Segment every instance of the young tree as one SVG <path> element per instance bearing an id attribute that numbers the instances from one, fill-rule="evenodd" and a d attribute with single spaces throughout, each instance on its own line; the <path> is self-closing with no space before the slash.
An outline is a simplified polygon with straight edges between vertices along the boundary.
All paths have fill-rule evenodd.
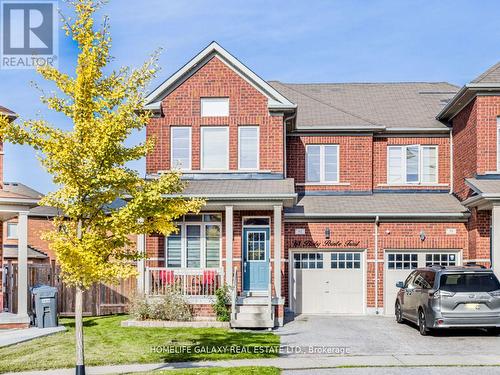
<path id="1" fill-rule="evenodd" d="M 69 132 L 55 127 L 42 120 L 32 120 L 12 124 L 4 118 L 0 119 L 0 137 L 13 143 L 30 145 L 39 153 L 42 166 L 53 176 L 53 181 L 59 189 L 45 196 L 39 204 L 55 207 L 65 215 L 55 218 L 55 229 L 44 234 L 55 252 L 65 283 L 76 288 L 75 309 L 76 339 L 76 374 L 85 373 L 84 361 L 82 315 L 82 293 L 95 283 L 116 281 L 134 274 L 135 268 L 133 261 L 140 258 L 129 237 L 133 234 L 158 232 L 167 235 L 176 229 L 172 221 L 190 211 L 198 212 L 203 200 L 176 198 L 174 194 L 182 192 L 183 186 L 178 173 L 163 174 L 157 179 L 146 181 L 135 171 L 127 167 L 128 162 L 144 157 L 155 146 L 151 140 L 128 148 L 124 143 L 133 130 L 142 129 L 151 115 L 143 110 L 145 88 L 157 70 L 156 54 L 139 69 L 122 68 L 105 75 L 104 70 L 110 61 L 111 41 L 107 17 L 99 28 L 94 23 L 95 12 L 102 4 L 103 0 L 73 0 L 68 2 L 75 9 L 75 18 L 65 20 L 64 30 L 79 46 L 75 75 L 69 75 L 49 66 L 38 69 L 42 76 L 55 84 L 61 93 L 43 94 L 41 99 L 48 107 L 69 117 L 73 125 Z"/>

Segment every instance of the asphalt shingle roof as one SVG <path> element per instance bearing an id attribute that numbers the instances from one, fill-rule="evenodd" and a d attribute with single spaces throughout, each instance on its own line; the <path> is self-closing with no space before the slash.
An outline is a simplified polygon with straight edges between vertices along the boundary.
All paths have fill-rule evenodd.
<path id="1" fill-rule="evenodd" d="M 197 195 L 203 196 L 206 195 L 214 196 L 212 195 L 243 195 L 247 194 L 254 195 L 271 195 L 294 194 L 294 184 L 293 179 L 246 180 L 222 179 L 214 180 L 189 180 L 182 194 Z"/>
<path id="2" fill-rule="evenodd" d="M 21 183 L 15 182 L 4 182 L 2 191 L 5 196 L 10 195 L 13 197 L 28 198 L 33 199 L 37 199 L 42 198 L 43 194 Z"/>
<path id="3" fill-rule="evenodd" d="M 480 75 L 471 81 L 471 83 L 500 83 L 500 62 L 498 62 Z"/>
<path id="4" fill-rule="evenodd" d="M 286 214 L 300 214 L 311 215 L 318 214 L 322 215 L 331 214 L 332 216 L 350 214 L 412 214 L 458 214 L 467 212 L 467 209 L 453 196 L 447 193 L 376 193 L 372 195 L 336 195 L 326 196 L 318 195 L 302 196 L 296 206 L 285 210 Z"/>
<path id="5" fill-rule="evenodd" d="M 500 194 L 500 180 L 492 179 L 484 179 L 470 178 L 465 180 L 477 193 L 488 194 Z"/>
<path id="6" fill-rule="evenodd" d="M 445 105 L 458 91 L 458 87 L 445 82 L 425 83 L 331 83 L 309 84 L 284 83 L 276 81 L 269 81 L 271 85 L 291 101 L 298 105 L 296 126 L 298 130 L 325 129 L 332 129 L 346 127 L 371 127 L 376 126 L 390 128 L 447 128 L 444 124 L 438 121 L 435 117 Z"/>

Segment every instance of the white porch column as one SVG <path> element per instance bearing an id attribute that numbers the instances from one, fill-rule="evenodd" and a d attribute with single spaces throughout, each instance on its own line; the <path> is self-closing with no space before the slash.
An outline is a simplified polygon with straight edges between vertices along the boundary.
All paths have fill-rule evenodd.
<path id="1" fill-rule="evenodd" d="M 28 245 L 27 241 L 28 235 L 28 212 L 19 212 L 18 219 L 18 292 L 18 311 L 17 313 L 19 317 L 26 317 L 29 323 L 28 313 Z"/>
<path id="2" fill-rule="evenodd" d="M 145 260 L 146 259 L 142 258 L 137 261 L 137 269 L 138 273 L 137 282 L 137 291 L 139 295 L 144 294 L 145 292 Z M 143 257 L 145 253 L 145 234 L 137 234 L 137 252 Z"/>
<path id="3" fill-rule="evenodd" d="M 500 278 L 500 205 L 494 205 L 492 208 L 492 235 L 491 233 L 492 239 L 491 263 L 495 274 Z"/>
<path id="4" fill-rule="evenodd" d="M 226 277 L 226 284 L 231 286 L 233 281 L 232 278 L 233 251 L 233 206 L 225 206 L 225 222 L 226 252 L 226 271 L 225 269 Z"/>
<path id="5" fill-rule="evenodd" d="M 281 297 L 281 261 L 282 239 L 281 235 L 282 223 L 282 206 L 274 206 L 274 214 L 273 218 L 274 228 L 274 284 L 276 297 L 279 298 Z"/>

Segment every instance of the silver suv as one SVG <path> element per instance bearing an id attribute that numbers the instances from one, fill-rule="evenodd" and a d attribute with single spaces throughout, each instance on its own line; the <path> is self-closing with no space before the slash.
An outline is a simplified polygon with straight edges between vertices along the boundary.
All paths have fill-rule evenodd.
<path id="1" fill-rule="evenodd" d="M 476 327 L 483 327 L 496 334 L 500 323 L 500 283 L 492 271 L 478 266 L 450 267 L 433 266 L 414 270 L 404 282 L 400 281 L 396 285 L 399 289 L 395 305 L 395 316 L 398 323 L 408 320 L 417 324 L 422 335 L 427 335 L 432 329 L 441 328 Z"/>

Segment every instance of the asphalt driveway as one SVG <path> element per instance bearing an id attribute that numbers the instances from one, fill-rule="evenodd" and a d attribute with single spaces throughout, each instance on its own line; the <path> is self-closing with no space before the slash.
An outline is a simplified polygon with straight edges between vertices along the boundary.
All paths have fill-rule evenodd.
<path id="1" fill-rule="evenodd" d="M 500 351 L 500 336 L 492 336 L 481 330 L 452 330 L 440 332 L 432 336 L 422 337 L 416 328 L 409 324 L 399 324 L 395 322 L 394 318 L 381 316 L 309 316 L 301 315 L 276 331 L 281 337 L 281 344 L 290 347 L 289 355 L 303 354 L 312 348 L 319 354 L 331 355 L 337 352 L 322 352 L 324 346 L 332 347 L 332 350 L 346 350 L 348 355 L 360 356 L 375 355 L 498 355 Z"/>

